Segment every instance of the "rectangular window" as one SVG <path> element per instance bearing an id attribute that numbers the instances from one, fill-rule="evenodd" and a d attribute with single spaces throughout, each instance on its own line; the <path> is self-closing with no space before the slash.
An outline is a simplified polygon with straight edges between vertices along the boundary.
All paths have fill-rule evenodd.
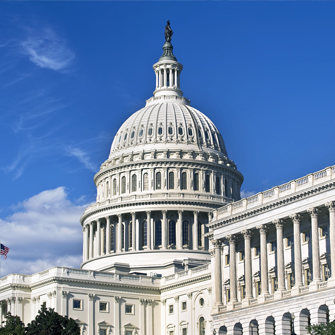
<path id="1" fill-rule="evenodd" d="M 243 284 L 241 287 L 241 299 L 244 299 L 246 295 L 245 291 L 245 287 Z"/>
<path id="2" fill-rule="evenodd" d="M 195 173 L 194 176 L 194 191 L 199 191 L 199 173 Z"/>
<path id="3" fill-rule="evenodd" d="M 99 305 L 99 311 L 102 312 L 108 312 L 108 303 L 106 302 L 100 302 Z"/>
<path id="4" fill-rule="evenodd" d="M 328 236 L 328 228 L 327 226 L 323 226 L 319 228 L 320 234 L 320 236 L 321 238 L 326 236 L 327 234 Z"/>
<path id="5" fill-rule="evenodd" d="M 187 328 L 183 328 L 182 331 L 182 335 L 187 335 Z"/>
<path id="6" fill-rule="evenodd" d="M 226 292 L 227 303 L 230 302 L 230 289 L 227 289 Z"/>
<path id="7" fill-rule="evenodd" d="M 327 281 L 329 278 L 330 273 L 329 268 L 327 264 L 323 264 L 322 267 L 322 279 L 323 281 Z"/>
<path id="8" fill-rule="evenodd" d="M 99 334 L 100 335 L 107 335 L 107 330 L 105 329 L 100 329 Z"/>
<path id="9" fill-rule="evenodd" d="M 270 252 L 275 252 L 277 248 L 276 242 L 271 242 L 270 245 Z"/>
<path id="10" fill-rule="evenodd" d="M 290 236 L 286 238 L 285 241 L 285 245 L 286 247 L 290 247 L 293 246 L 293 236 Z"/>
<path id="11" fill-rule="evenodd" d="M 125 333 L 125 335 L 131 335 L 134 333 L 131 331 L 127 330 Z"/>
<path id="12" fill-rule="evenodd" d="M 169 314 L 173 314 L 174 308 L 173 309 L 174 306 L 173 305 L 169 305 Z"/>
<path id="13" fill-rule="evenodd" d="M 260 255 L 260 246 L 258 246 L 254 248 L 254 256 L 257 257 Z"/>
<path id="14" fill-rule="evenodd" d="M 134 314 L 134 305 L 128 304 L 126 304 L 125 307 L 125 313 L 128 314 Z"/>
<path id="15" fill-rule="evenodd" d="M 240 261 L 244 261 L 245 257 L 244 250 L 243 250 L 239 252 L 239 259 Z"/>
<path id="16" fill-rule="evenodd" d="M 305 269 L 304 272 L 304 282 L 305 286 L 310 284 L 311 280 L 311 274 L 309 269 Z"/>
<path id="17" fill-rule="evenodd" d="M 75 300 L 74 298 L 73 303 L 73 309 L 80 309 L 81 311 L 82 307 L 82 301 L 80 300 Z"/>
<path id="18" fill-rule="evenodd" d="M 276 290 L 277 292 L 278 286 L 278 281 L 276 277 L 272 277 L 274 278 L 271 278 L 271 283 L 272 295 Z"/>
<path id="19" fill-rule="evenodd" d="M 169 331 L 169 335 L 174 335 L 174 331 Z"/>
<path id="20" fill-rule="evenodd" d="M 308 243 L 310 240 L 310 232 L 303 232 L 302 235 L 302 242 L 304 243 Z"/>
<path id="21" fill-rule="evenodd" d="M 261 282 L 260 281 L 256 282 L 256 286 L 255 284 L 256 290 L 256 296 L 259 296 L 261 293 Z"/>
<path id="22" fill-rule="evenodd" d="M 182 303 L 182 310 L 186 310 L 187 308 L 187 303 L 188 302 L 184 301 Z"/>
<path id="23" fill-rule="evenodd" d="M 225 257 L 225 265 L 229 265 L 230 263 L 230 259 L 229 254 L 226 254 Z"/>
<path id="24" fill-rule="evenodd" d="M 288 290 L 291 290 L 294 285 L 294 277 L 293 273 L 288 273 L 287 276 L 287 286 Z"/>

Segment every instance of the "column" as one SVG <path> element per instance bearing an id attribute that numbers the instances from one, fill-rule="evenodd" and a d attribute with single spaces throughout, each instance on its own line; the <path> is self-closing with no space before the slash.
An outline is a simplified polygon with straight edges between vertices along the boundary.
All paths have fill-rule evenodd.
<path id="1" fill-rule="evenodd" d="M 277 240 L 276 238 L 277 246 L 277 269 L 278 287 L 278 291 L 286 290 L 285 289 L 285 276 L 284 261 L 284 257 L 283 236 L 283 221 L 280 219 L 278 219 L 273 221 L 276 227 L 276 234 Z"/>
<path id="2" fill-rule="evenodd" d="M 67 300 L 68 292 L 66 291 L 62 291 L 62 314 L 63 316 L 67 316 L 68 315 L 67 306 Z"/>
<path id="3" fill-rule="evenodd" d="M 117 227 L 116 231 L 117 231 L 116 243 L 117 247 L 116 252 L 121 253 L 122 249 L 122 214 L 118 214 L 118 220 Z"/>
<path id="4" fill-rule="evenodd" d="M 298 288 L 303 285 L 302 284 L 302 263 L 301 248 L 300 227 L 301 216 L 298 214 L 294 214 L 289 217 L 291 218 L 293 222 L 294 236 L 294 258 L 295 280 L 295 287 Z"/>
<path id="5" fill-rule="evenodd" d="M 331 265 L 331 275 L 330 279 L 335 281 L 335 201 L 333 201 L 326 204 L 327 208 L 328 206 L 329 214 L 329 233 L 330 245 Z"/>
<path id="6" fill-rule="evenodd" d="M 115 335 L 120 335 L 121 330 L 120 323 L 120 298 L 119 296 L 115 296 L 114 299 L 114 313 L 115 331 Z"/>
<path id="7" fill-rule="evenodd" d="M 83 260 L 84 262 L 88 260 L 89 257 L 88 250 L 89 239 L 88 234 L 88 225 L 84 225 L 83 232 L 84 232 L 83 243 Z"/>
<path id="8" fill-rule="evenodd" d="M 139 299 L 140 303 L 139 310 L 139 334 L 141 335 L 145 335 L 146 332 L 145 327 L 145 299 Z"/>
<path id="9" fill-rule="evenodd" d="M 246 294 L 246 298 L 252 298 L 252 280 L 251 251 L 251 231 L 249 230 L 243 230 L 242 233 L 244 237 L 244 249 L 245 253 L 244 268 L 245 286 Z"/>
<path id="10" fill-rule="evenodd" d="M 320 257 L 319 246 L 318 225 L 318 209 L 316 208 L 312 208 L 307 211 L 310 213 L 311 217 L 311 221 L 312 243 L 312 251 L 313 273 L 313 283 L 315 284 L 320 281 Z"/>
<path id="11" fill-rule="evenodd" d="M 194 211 L 193 213 L 194 215 L 193 232 L 193 250 L 198 250 L 198 213 L 199 213 L 198 211 Z"/>
<path id="12" fill-rule="evenodd" d="M 222 264 L 221 255 L 221 241 L 217 240 L 212 240 L 212 244 L 214 248 L 214 279 L 215 299 L 215 305 L 217 306 L 222 305 L 222 279 L 221 262 Z"/>
<path id="13" fill-rule="evenodd" d="M 175 68 L 174 73 L 174 83 L 175 87 L 178 87 L 177 80 L 177 72 L 178 74 L 177 68 Z"/>
<path id="14" fill-rule="evenodd" d="M 88 310 L 87 308 L 88 316 L 88 334 L 90 335 L 94 335 L 95 333 L 94 315 L 94 302 L 95 294 L 88 294 L 88 301 L 89 299 L 88 306 Z"/>
<path id="15" fill-rule="evenodd" d="M 156 77 L 156 90 L 158 87 L 158 83 L 159 77 L 158 76 L 159 72 L 157 71 L 155 71 Z"/>
<path id="16" fill-rule="evenodd" d="M 147 302 L 147 321 L 146 323 L 147 333 L 146 335 L 152 335 L 153 333 L 153 309 L 152 304 L 153 306 L 153 301 L 150 299 L 148 299 Z"/>
<path id="17" fill-rule="evenodd" d="M 178 211 L 178 219 L 176 233 L 176 248 L 180 250 L 181 249 L 183 248 L 182 243 L 182 215 L 183 211 Z"/>
<path id="18" fill-rule="evenodd" d="M 167 70 L 168 69 L 164 68 L 164 85 L 162 86 L 167 87 Z"/>
<path id="19" fill-rule="evenodd" d="M 147 250 L 151 250 L 151 238 L 152 240 L 151 235 L 151 212 L 149 211 L 146 212 L 147 216 Z"/>
<path id="20" fill-rule="evenodd" d="M 167 227 L 166 216 L 167 212 L 168 211 L 164 210 L 162 212 L 163 219 L 162 217 L 162 248 L 164 251 L 167 247 Z"/>
<path id="21" fill-rule="evenodd" d="M 89 252 L 89 258 L 92 259 L 93 257 L 93 222 L 94 221 L 90 222 L 90 232 L 89 230 L 90 237 Z"/>
<path id="22" fill-rule="evenodd" d="M 110 216 L 107 216 L 106 219 L 106 255 L 109 255 L 111 250 L 111 220 Z"/>
<path id="23" fill-rule="evenodd" d="M 236 236 L 234 235 L 228 235 L 227 238 L 229 242 L 229 246 L 230 264 L 229 268 L 230 280 L 230 302 L 233 302 L 232 303 L 237 301 L 237 292 L 236 288 L 237 284 L 236 279 Z"/>
<path id="24" fill-rule="evenodd" d="M 128 235 L 129 229 L 129 222 L 127 218 L 124 223 L 124 250 L 125 252 L 128 251 L 129 241 L 129 233 Z"/>
<path id="25" fill-rule="evenodd" d="M 132 250 L 135 251 L 136 249 L 136 213 L 134 212 L 131 213 L 132 217 Z"/>
<path id="26" fill-rule="evenodd" d="M 136 243 L 135 250 L 138 251 L 140 250 L 140 234 L 139 219 L 136 219 Z"/>
<path id="27" fill-rule="evenodd" d="M 173 84 L 172 70 L 171 67 L 168 69 L 169 73 L 169 87 L 171 88 Z"/>
<path id="28" fill-rule="evenodd" d="M 267 229 L 266 225 L 262 225 L 257 227 L 259 230 L 260 234 L 260 238 L 261 268 L 261 291 L 262 295 L 264 295 L 268 294 L 268 271 L 267 250 Z"/>
<path id="29" fill-rule="evenodd" d="M 101 225 L 99 224 L 101 224 L 100 220 L 102 219 L 98 219 L 97 222 L 97 249 L 96 247 L 97 252 L 97 256 L 100 256 L 101 254 Z"/>

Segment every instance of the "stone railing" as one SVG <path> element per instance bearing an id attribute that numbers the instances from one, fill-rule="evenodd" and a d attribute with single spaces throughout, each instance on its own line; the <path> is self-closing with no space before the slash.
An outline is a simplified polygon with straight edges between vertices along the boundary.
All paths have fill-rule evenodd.
<path id="1" fill-rule="evenodd" d="M 202 274 L 202 272 L 209 272 L 210 267 L 210 263 L 203 265 L 191 269 L 178 272 L 177 272 L 174 274 L 163 277 L 162 278 L 162 284 L 169 282 L 173 280 L 178 280 L 180 279 L 185 280 L 187 276 L 188 277 L 194 277 L 195 274 L 198 275 Z"/>
<path id="2" fill-rule="evenodd" d="M 331 166 L 322 170 L 284 184 L 251 196 L 230 204 L 224 206 L 218 209 L 218 219 L 219 219 L 244 211 L 253 208 L 253 207 L 262 205 L 280 198 L 285 197 L 296 192 L 306 189 L 330 180 L 335 179 L 335 166 Z"/>

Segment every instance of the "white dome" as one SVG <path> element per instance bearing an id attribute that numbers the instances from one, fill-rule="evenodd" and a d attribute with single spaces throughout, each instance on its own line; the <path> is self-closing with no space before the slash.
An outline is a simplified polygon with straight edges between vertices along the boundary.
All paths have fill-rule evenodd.
<path id="1" fill-rule="evenodd" d="M 227 156 L 225 145 L 221 135 L 214 123 L 206 116 L 196 109 L 184 103 L 179 102 L 180 98 L 172 97 L 165 97 L 165 100 L 177 100 L 177 102 L 148 103 L 147 106 L 136 112 L 125 121 L 118 131 L 113 141 L 109 159 L 130 151 L 138 151 L 150 148 L 150 150 L 157 149 L 161 150 L 165 147 L 174 150 L 188 150 L 203 151 Z"/>

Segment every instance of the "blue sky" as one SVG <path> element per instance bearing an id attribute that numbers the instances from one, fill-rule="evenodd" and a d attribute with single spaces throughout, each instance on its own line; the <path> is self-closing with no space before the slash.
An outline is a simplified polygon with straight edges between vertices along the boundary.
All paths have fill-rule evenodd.
<path id="1" fill-rule="evenodd" d="M 160 57 L 164 40 L 164 27 L 168 18 L 175 33 L 172 40 L 175 56 L 184 66 L 181 79 L 181 88 L 194 107 L 206 114 L 217 126 L 223 135 L 229 155 L 244 175 L 243 194 L 252 194 L 335 164 L 335 103 L 334 99 L 335 85 L 335 2 L 62 2 L 0 2 L 0 208 L 1 242 L 11 248 L 8 259 L 1 262 L 1 276 L 11 272 L 33 273 L 55 265 L 80 266 L 82 235 L 79 219 L 84 208 L 95 199 L 94 173 L 108 156 L 111 143 L 118 128 L 131 114 L 144 106 L 145 100 L 151 97 L 156 83 L 152 66 Z"/>

